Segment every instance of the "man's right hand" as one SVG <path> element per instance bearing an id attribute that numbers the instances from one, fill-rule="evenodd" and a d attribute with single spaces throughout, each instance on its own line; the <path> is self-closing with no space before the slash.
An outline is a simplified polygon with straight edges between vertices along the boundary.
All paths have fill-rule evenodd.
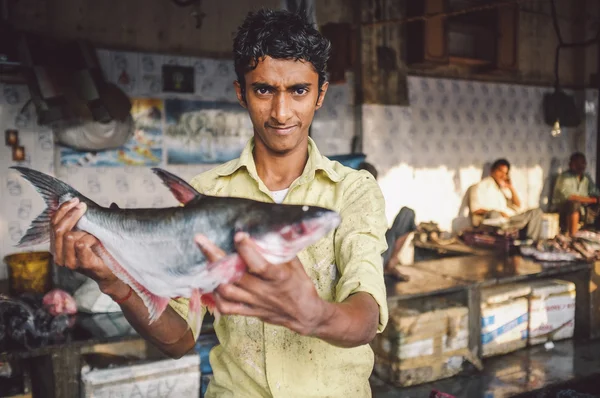
<path id="1" fill-rule="evenodd" d="M 193 334 L 185 319 L 168 306 L 158 320 L 150 325 L 148 319 L 148 310 L 141 298 L 134 291 L 129 297 L 130 287 L 117 278 L 103 261 L 94 251 L 94 246 L 101 244 L 94 236 L 86 232 L 74 230 L 75 226 L 87 209 L 86 205 L 75 199 L 60 206 L 51 221 L 51 249 L 56 265 L 64 266 L 81 273 L 96 281 L 101 291 L 106 294 L 114 300 L 119 300 L 127 297 L 127 300 L 119 304 L 126 319 L 141 336 L 151 342 L 163 352 L 173 358 L 178 358 L 193 349 L 195 343 Z"/>
<path id="2" fill-rule="evenodd" d="M 54 257 L 54 262 L 60 266 L 65 266 L 89 277 L 97 282 L 101 291 L 114 298 L 122 297 L 128 293 L 128 287 L 116 277 L 104 262 L 95 253 L 92 248 L 100 242 L 92 235 L 83 231 L 72 230 L 88 208 L 76 198 L 61 205 L 51 220 L 51 241 L 50 250 Z"/>

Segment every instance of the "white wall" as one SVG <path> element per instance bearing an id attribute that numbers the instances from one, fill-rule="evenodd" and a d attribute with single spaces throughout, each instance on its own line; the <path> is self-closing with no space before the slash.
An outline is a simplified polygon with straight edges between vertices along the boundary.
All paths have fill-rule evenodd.
<path id="1" fill-rule="evenodd" d="M 514 184 L 528 208 L 544 206 L 548 201 L 550 175 L 565 169 L 569 156 L 575 149 L 587 151 L 588 169 L 594 176 L 596 160 L 596 113 L 592 111 L 578 128 L 563 128 L 562 134 L 555 138 L 550 135 L 551 128 L 543 123 L 542 104 L 543 94 L 552 90 L 547 88 L 418 77 L 409 77 L 410 107 L 363 105 L 364 151 L 380 172 L 380 184 L 386 198 L 388 218 L 391 222 L 402 205 L 415 209 L 417 221 L 434 221 L 447 230 L 463 226 L 468 213 L 460 212 L 467 189 L 481 178 L 495 159 L 505 156 L 511 163 Z M 589 90 L 584 94 L 597 110 L 597 90 Z"/>

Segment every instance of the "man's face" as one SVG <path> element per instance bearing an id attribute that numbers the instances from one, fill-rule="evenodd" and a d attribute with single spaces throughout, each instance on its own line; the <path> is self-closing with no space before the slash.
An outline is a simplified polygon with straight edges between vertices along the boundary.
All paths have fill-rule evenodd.
<path id="1" fill-rule="evenodd" d="M 570 165 L 573 172 L 579 175 L 580 175 L 584 173 L 587 166 L 586 158 L 578 157 L 572 161 Z"/>
<path id="2" fill-rule="evenodd" d="M 241 105 L 248 109 L 255 133 L 255 144 L 264 146 L 268 151 L 277 154 L 285 154 L 297 148 L 307 140 L 309 127 L 312 122 L 315 111 L 321 107 L 328 84 L 324 84 L 319 96 L 318 75 L 311 64 L 303 61 L 274 59 L 269 56 L 259 61 L 256 68 L 245 74 L 245 101 L 243 97 L 240 84 L 235 81 L 235 87 L 238 99 Z"/>
<path id="3" fill-rule="evenodd" d="M 509 172 L 509 168 L 505 165 L 500 165 L 495 169 L 491 171 L 491 175 L 498 184 L 504 183 L 507 180 Z"/>

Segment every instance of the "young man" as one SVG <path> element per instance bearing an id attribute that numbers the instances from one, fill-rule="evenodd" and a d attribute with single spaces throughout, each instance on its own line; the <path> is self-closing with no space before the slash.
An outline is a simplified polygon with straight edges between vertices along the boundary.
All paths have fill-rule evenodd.
<path id="1" fill-rule="evenodd" d="M 576 152 L 571 155 L 569 163 L 569 170 L 564 171 L 558 178 L 553 191 L 552 202 L 554 209 L 560 213 L 561 223 L 571 235 L 575 234 L 580 228 L 580 220 L 588 215 L 588 223 L 594 223 L 598 213 L 597 207 L 598 201 L 599 191 L 589 173 L 585 172 L 587 165 L 586 159 L 584 154 L 580 152 Z"/>
<path id="2" fill-rule="evenodd" d="M 214 326 L 220 344 L 209 354 L 214 376 L 206 395 L 251 397 L 266 396 L 331 396 L 366 397 L 371 395 L 368 379 L 372 371 L 374 356 L 368 344 L 375 334 L 385 328 L 388 319 L 381 253 L 386 249 L 385 232 L 387 228 L 383 196 L 374 178 L 368 172 L 352 170 L 322 156 L 307 133 L 316 111 L 321 107 L 327 90 L 326 72 L 329 44 L 304 18 L 284 11 L 261 11 L 247 16 L 234 41 L 234 59 L 238 78 L 235 88 L 239 102 L 248 112 L 254 126 L 254 136 L 239 158 L 193 178 L 192 185 L 202 193 L 219 196 L 238 196 L 260 200 L 323 206 L 337 210 L 343 219 L 339 227 L 330 235 L 301 253 L 289 263 L 273 267 L 260 255 L 253 243 L 241 233 L 235 238 L 238 251 L 249 270 L 237 283 L 219 286 L 215 294 L 216 307 L 222 315 Z M 127 318 L 140 334 L 173 357 L 181 356 L 192 348 L 199 332 L 187 325 L 187 300 L 175 299 L 156 323 L 148 325 L 148 313 L 140 298 L 114 276 L 90 249 L 97 242 L 93 236 L 71 230 L 86 208 L 72 202 L 62 207 L 53 221 L 55 262 L 85 273 L 96 280 L 102 291 L 118 301 Z M 195 239 L 210 261 L 217 261 L 223 253 L 202 235 Z"/>
<path id="3" fill-rule="evenodd" d="M 492 165 L 490 171 L 490 175 L 471 188 L 469 202 L 469 206 L 472 222 L 474 226 L 479 226 L 484 219 L 501 217 L 507 220 L 508 224 L 513 227 L 524 231 L 527 237 L 536 240 L 540 239 L 541 233 L 541 225 L 543 212 L 539 208 L 528 210 L 524 212 L 521 211 L 521 202 L 519 196 L 512 183 L 509 175 L 510 169 L 510 163 L 505 159 L 498 159 Z"/>

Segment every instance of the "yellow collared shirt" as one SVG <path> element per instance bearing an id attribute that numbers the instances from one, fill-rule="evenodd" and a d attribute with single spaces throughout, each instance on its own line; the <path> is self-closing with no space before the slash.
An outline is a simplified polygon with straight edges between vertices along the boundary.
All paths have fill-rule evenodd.
<path id="1" fill-rule="evenodd" d="M 265 323 L 256 318 L 237 316 L 221 316 L 214 328 L 220 344 L 211 350 L 210 361 L 213 371 L 213 379 L 208 386 L 207 397 L 371 397 L 371 390 L 368 380 L 374 364 L 374 356 L 369 344 L 353 348 L 339 348 L 316 338 L 301 336 L 285 328 Z M 348 168 L 321 155 L 313 141 L 309 137 L 309 158 L 302 175 L 292 183 L 283 203 L 321 206 L 338 211 L 343 219 L 337 229 L 297 255 L 322 299 L 334 302 L 343 302 L 351 293 L 364 292 L 371 294 L 379 305 L 379 332 L 383 331 L 388 321 L 388 312 L 383 272 L 382 253 L 387 247 L 385 236 L 387 228 L 384 201 L 380 188 L 370 173 Z M 270 192 L 258 176 L 252 155 L 253 143 L 252 138 L 238 158 L 192 178 L 191 185 L 200 192 L 208 195 L 242 197 L 267 202 L 274 202 Z M 186 320 L 188 311 L 186 299 L 171 300 L 171 306 Z M 195 339 L 199 331 L 193 330 Z"/>

